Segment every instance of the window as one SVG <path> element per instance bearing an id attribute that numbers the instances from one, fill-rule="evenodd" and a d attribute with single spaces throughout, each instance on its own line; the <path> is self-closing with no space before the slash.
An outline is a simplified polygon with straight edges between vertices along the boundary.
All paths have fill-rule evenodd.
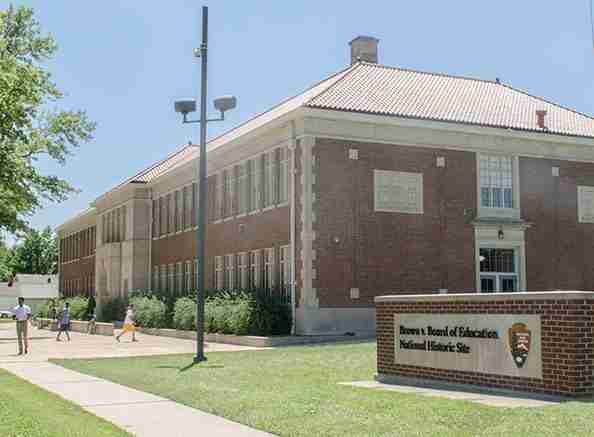
<path id="1" fill-rule="evenodd" d="M 167 196 L 167 200 L 168 222 L 168 233 L 171 234 L 175 232 L 175 209 L 173 193 L 169 193 Z"/>
<path id="2" fill-rule="evenodd" d="M 250 200 L 249 211 L 255 211 L 260 209 L 261 189 L 261 179 L 260 164 L 260 160 L 256 158 L 248 161 L 250 170 L 249 174 L 250 182 Z"/>
<path id="3" fill-rule="evenodd" d="M 260 259 L 259 261 L 260 254 L 260 250 L 250 251 L 250 288 L 255 289 L 260 287 L 260 276 L 261 278 L 260 269 Z"/>
<path id="4" fill-rule="evenodd" d="M 213 213 L 214 220 L 219 220 L 222 216 L 223 193 L 222 174 L 217 174 L 213 176 L 215 195 L 214 215 Z"/>
<path id="5" fill-rule="evenodd" d="M 182 263 L 178 261 L 175 265 L 175 286 L 174 295 L 178 295 L 182 293 L 183 282 L 183 278 Z"/>
<path id="6" fill-rule="evenodd" d="M 198 200 L 198 188 L 197 183 L 193 183 L 192 186 L 192 202 L 191 223 L 194 228 L 197 224 L 197 220 Z"/>
<path id="7" fill-rule="evenodd" d="M 190 229 L 191 227 L 193 210 L 192 197 L 191 186 L 183 187 L 184 209 L 184 218 L 183 229 Z"/>
<path id="8" fill-rule="evenodd" d="M 153 266 L 153 272 L 151 288 L 153 292 L 154 291 L 158 292 L 159 290 L 159 267 L 157 266 Z"/>
<path id="9" fill-rule="evenodd" d="M 270 290 L 274 288 L 276 282 L 274 277 L 275 273 L 274 264 L 275 263 L 274 248 L 268 248 L 264 250 L 264 288 Z"/>
<path id="10" fill-rule="evenodd" d="M 223 264 L 223 257 L 221 256 L 215 256 L 215 289 L 219 290 L 224 288 Z"/>
<path id="11" fill-rule="evenodd" d="M 290 246 L 282 246 L 280 249 L 279 270 L 280 269 L 279 275 L 280 279 L 280 284 L 283 291 L 286 291 L 290 289 L 290 249 L 289 251 Z"/>
<path id="12" fill-rule="evenodd" d="M 184 214 L 183 208 L 184 206 L 182 199 L 182 191 L 180 190 L 175 191 L 176 218 L 175 229 L 177 233 L 183 230 L 183 224 L 182 226 Z"/>
<path id="13" fill-rule="evenodd" d="M 223 171 L 223 203 L 223 217 L 229 217 L 233 215 L 234 185 L 234 177 L 232 169 L 227 170 Z"/>
<path id="14" fill-rule="evenodd" d="M 121 240 L 119 241 L 125 241 L 126 239 L 126 230 L 127 208 L 128 207 L 124 206 L 121 209 L 121 215 L 122 219 L 121 224 L 122 227 L 120 237 L 121 235 Z"/>
<path id="15" fill-rule="evenodd" d="M 160 268 L 160 282 L 159 289 L 161 294 L 166 294 L 167 292 L 167 266 L 165 265 L 161 265 Z"/>
<path id="16" fill-rule="evenodd" d="M 159 236 L 163 236 L 163 235 L 167 234 L 167 217 L 166 202 L 166 198 L 164 197 L 160 197 L 159 199 L 160 221 L 160 229 Z"/>
<path id="17" fill-rule="evenodd" d="M 244 290 L 249 288 L 248 277 L 249 279 L 248 268 L 248 252 L 238 253 L 238 287 L 243 290 Z"/>
<path id="18" fill-rule="evenodd" d="M 188 293 L 192 291 L 192 262 L 189 260 L 185 262 L 184 277 L 184 290 L 183 288 L 184 293 Z"/>
<path id="19" fill-rule="evenodd" d="M 235 289 L 235 254 L 229 254 L 225 256 L 225 282 L 226 288 L 231 290 Z"/>
<path id="20" fill-rule="evenodd" d="M 168 267 L 168 286 L 167 288 L 168 294 L 173 295 L 175 294 L 175 277 L 174 264 L 169 264 Z"/>
<path id="21" fill-rule="evenodd" d="M 153 219 L 152 228 L 152 236 L 154 239 L 157 235 L 158 237 L 159 229 L 159 217 L 158 200 L 156 199 L 152 201 L 152 221 Z"/>
<path id="22" fill-rule="evenodd" d="M 264 169 L 265 190 L 264 207 L 274 206 L 276 202 L 277 172 L 277 168 L 276 149 L 273 151 L 263 155 Z"/>
<path id="23" fill-rule="evenodd" d="M 280 154 L 279 159 L 279 198 L 278 200 L 279 204 L 287 203 L 288 199 L 289 183 L 289 151 L 288 147 L 282 147 L 279 151 Z"/>
<path id="24" fill-rule="evenodd" d="M 480 284 L 481 292 L 513 292 L 518 291 L 518 280 L 516 251 L 513 249 L 489 248 L 479 248 L 480 259 Z"/>
<path id="25" fill-rule="evenodd" d="M 248 174 L 248 162 L 238 166 L 238 170 L 237 174 L 238 182 L 237 186 L 238 194 L 238 203 L 237 214 L 245 214 L 248 209 L 250 188 L 248 183 L 249 179 Z"/>
<path id="26" fill-rule="evenodd" d="M 500 208 L 513 208 L 513 182 L 512 158 L 506 156 L 480 155 L 479 160 L 481 203 L 481 207 Z"/>

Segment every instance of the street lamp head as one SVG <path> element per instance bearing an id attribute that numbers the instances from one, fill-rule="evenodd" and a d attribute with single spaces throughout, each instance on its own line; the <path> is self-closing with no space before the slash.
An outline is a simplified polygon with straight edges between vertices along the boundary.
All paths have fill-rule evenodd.
<path id="1" fill-rule="evenodd" d="M 174 105 L 175 109 L 175 111 L 184 115 L 187 115 L 188 113 L 195 112 L 196 110 L 196 101 L 194 100 L 179 100 L 181 101 L 176 101 Z"/>
<path id="2" fill-rule="evenodd" d="M 237 103 L 237 100 L 235 96 L 224 96 L 218 98 L 214 100 L 214 107 L 219 111 L 222 113 L 235 108 Z"/>

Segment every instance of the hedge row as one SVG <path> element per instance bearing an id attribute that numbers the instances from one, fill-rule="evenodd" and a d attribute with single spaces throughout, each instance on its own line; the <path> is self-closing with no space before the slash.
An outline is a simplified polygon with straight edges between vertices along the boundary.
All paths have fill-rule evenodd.
<path id="1" fill-rule="evenodd" d="M 221 292 L 209 294 L 205 301 L 205 317 L 204 324 L 206 332 L 241 335 L 289 335 L 291 327 L 291 314 L 290 307 L 281 299 L 266 292 Z M 140 293 L 136 292 L 130 299 L 135 308 L 136 323 L 140 326 L 152 328 L 160 328 L 171 327 L 183 330 L 196 330 L 196 304 L 194 299 L 190 297 L 183 297 L 167 302 L 148 293 Z M 103 305 L 101 319 L 106 321 L 123 320 L 127 302 L 120 297 Z"/>
<path id="2" fill-rule="evenodd" d="M 70 305 L 70 316 L 71 320 L 88 320 L 95 310 L 95 299 L 92 297 L 88 298 L 86 297 L 79 296 L 75 297 L 58 299 L 49 299 L 44 305 L 40 307 L 36 314 L 37 317 L 46 318 L 50 318 L 54 315 L 58 318 L 64 307 L 67 301 Z M 52 315 L 52 307 L 56 311 Z"/>

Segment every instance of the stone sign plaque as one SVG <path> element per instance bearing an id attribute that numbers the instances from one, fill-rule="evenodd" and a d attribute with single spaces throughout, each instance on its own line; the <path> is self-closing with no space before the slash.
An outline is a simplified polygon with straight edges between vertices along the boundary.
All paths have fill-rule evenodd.
<path id="1" fill-rule="evenodd" d="M 422 173 L 415 173 L 379 170 L 374 170 L 374 210 L 382 212 L 396 212 L 414 214 L 423 214 L 423 177 Z"/>
<path id="2" fill-rule="evenodd" d="M 395 343 L 395 364 L 420 366 L 433 368 L 542 379 L 541 334 L 541 323 L 539 315 L 493 314 L 436 314 L 404 313 L 394 315 Z"/>
<path id="3" fill-rule="evenodd" d="M 594 187 L 586 186 L 578 186 L 578 221 L 581 223 L 594 223 Z"/>

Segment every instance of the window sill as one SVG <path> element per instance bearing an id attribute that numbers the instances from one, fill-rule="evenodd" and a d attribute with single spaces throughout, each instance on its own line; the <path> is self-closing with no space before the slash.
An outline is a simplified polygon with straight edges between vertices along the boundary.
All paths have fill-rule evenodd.
<path id="1" fill-rule="evenodd" d="M 520 209 L 516 208 L 499 208 L 483 207 L 479 207 L 477 217 L 478 219 L 482 219 L 486 218 L 491 219 L 498 219 L 496 218 L 509 219 L 520 220 Z"/>

